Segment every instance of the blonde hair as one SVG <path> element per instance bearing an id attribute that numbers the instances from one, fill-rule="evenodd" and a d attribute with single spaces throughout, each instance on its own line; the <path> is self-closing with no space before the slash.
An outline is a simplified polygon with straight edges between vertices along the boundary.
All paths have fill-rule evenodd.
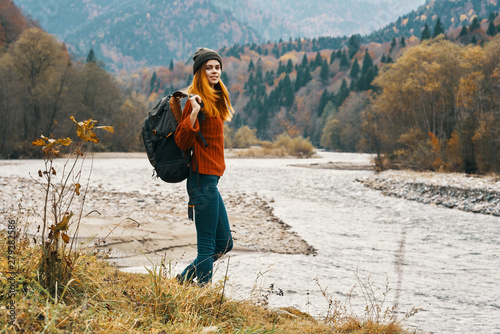
<path id="1" fill-rule="evenodd" d="M 219 78 L 219 82 L 212 88 L 206 75 L 205 64 L 203 64 L 195 73 L 191 84 L 187 89 L 189 95 L 199 95 L 203 101 L 204 107 L 203 111 L 207 117 L 221 117 L 225 121 L 230 121 L 234 113 L 229 97 L 229 93 L 223 82 Z"/>

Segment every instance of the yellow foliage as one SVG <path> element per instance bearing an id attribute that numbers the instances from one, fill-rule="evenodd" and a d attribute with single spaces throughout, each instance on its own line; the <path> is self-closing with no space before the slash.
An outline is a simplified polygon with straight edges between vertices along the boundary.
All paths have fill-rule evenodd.
<path id="1" fill-rule="evenodd" d="M 427 16 L 426 15 L 422 15 L 420 18 L 421 21 L 423 22 L 427 20 Z"/>
<path id="2" fill-rule="evenodd" d="M 463 14 L 461 15 L 460 16 L 460 21 L 462 22 L 466 20 L 468 20 L 468 19 L 467 15 Z"/>
<path id="3" fill-rule="evenodd" d="M 86 121 L 78 122 L 75 120 L 73 116 L 69 117 L 73 122 L 77 124 L 77 134 L 79 138 L 86 142 L 90 142 L 99 143 L 99 138 L 97 138 L 97 135 L 91 130 L 95 127 L 94 126 L 97 121 L 95 120 L 90 119 Z M 102 129 L 108 132 L 114 132 L 113 127 L 109 126 L 100 126 L 95 129 Z"/>

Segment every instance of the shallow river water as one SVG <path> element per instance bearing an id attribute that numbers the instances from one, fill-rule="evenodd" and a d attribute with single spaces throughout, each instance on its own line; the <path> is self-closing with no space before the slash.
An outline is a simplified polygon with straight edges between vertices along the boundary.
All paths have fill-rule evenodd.
<path id="1" fill-rule="evenodd" d="M 223 196 L 235 191 L 258 195 L 270 201 L 276 215 L 318 251 L 316 256 L 242 252 L 232 255 L 229 264 L 229 291 L 236 298 L 248 298 L 254 286 L 262 287 L 265 291 L 256 294 L 267 295 L 271 306 L 294 306 L 313 315 L 320 316 L 327 310 L 328 304 L 318 288 L 318 283 L 334 299 L 342 301 L 357 282 L 358 275 L 365 284 L 369 275 L 376 295 L 382 297 L 387 281 L 389 289 L 384 307 L 390 307 L 397 303 L 400 317 L 414 307 L 423 309 L 408 320 L 407 325 L 426 332 L 441 333 L 500 333 L 500 218 L 464 212 L 385 196 L 381 193 L 367 188 L 355 180 L 371 175 L 371 171 L 327 170 L 293 167 L 289 164 L 336 161 L 365 162 L 370 158 L 365 155 L 355 154 L 321 153 L 322 158 L 309 160 L 279 159 L 226 159 L 227 171 L 221 179 L 219 188 Z M 146 192 L 150 189 L 150 167 L 146 159 L 95 159 L 91 182 L 103 183 L 120 190 Z M 4 162 L 0 166 L 1 176 L 16 175 L 27 177 L 26 170 L 33 171 L 35 163 L 40 168 L 40 161 Z M 361 315 L 366 304 L 360 290 L 356 289 L 352 305 L 354 313 Z M 220 279 L 226 272 L 227 258 L 219 267 L 214 280 Z M 271 284 L 284 292 L 282 296 L 266 292 Z M 259 237 L 266 238 L 266 231 L 258 231 Z M 162 185 L 161 187 L 184 187 L 184 185 Z"/>
<path id="2" fill-rule="evenodd" d="M 372 172 L 309 169 L 287 166 L 298 161 L 274 160 L 228 160 L 228 170 L 221 183 L 221 189 L 232 188 L 259 193 L 274 200 L 275 213 L 319 251 L 317 256 L 258 254 L 239 255 L 230 260 L 230 279 L 244 287 L 253 284 L 258 272 L 270 269 L 264 276 L 267 286 L 273 285 L 284 290 L 284 296 L 271 295 L 271 304 L 278 306 L 294 305 L 313 314 L 320 314 L 327 309 L 326 299 L 321 295 L 316 281 L 336 299 L 343 301 L 346 295 L 357 282 L 356 271 L 364 283 L 369 274 L 378 296 L 382 297 L 387 279 L 392 290 L 388 293 L 385 306 L 393 306 L 399 294 L 398 311 L 403 312 L 415 307 L 424 309 L 409 319 L 408 324 L 428 332 L 441 333 L 500 333 L 500 218 L 448 209 L 385 196 L 381 193 L 365 187 L 355 179 L 368 176 Z M 368 157 L 361 155 L 322 153 L 327 161 L 361 161 Z M 353 304 L 358 315 L 366 304 L 358 288 Z"/>

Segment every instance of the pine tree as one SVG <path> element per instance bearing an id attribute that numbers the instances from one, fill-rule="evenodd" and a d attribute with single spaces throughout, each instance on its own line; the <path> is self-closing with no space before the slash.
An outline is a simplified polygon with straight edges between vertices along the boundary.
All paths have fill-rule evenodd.
<path id="1" fill-rule="evenodd" d="M 472 22 L 469 28 L 469 32 L 474 32 L 476 30 L 481 28 L 481 26 L 478 18 L 476 17 L 475 17 Z"/>
<path id="2" fill-rule="evenodd" d="M 265 75 L 265 80 L 268 86 L 270 86 L 270 87 L 274 85 L 274 71 L 267 71 Z"/>
<path id="3" fill-rule="evenodd" d="M 320 78 L 323 84 L 327 84 L 328 80 L 330 76 L 328 61 L 325 59 L 321 67 Z"/>
<path id="4" fill-rule="evenodd" d="M 320 116 L 321 116 L 327 103 L 328 103 L 330 98 L 330 94 L 328 93 L 327 89 L 324 89 L 320 98 L 317 110 L 317 115 Z"/>
<path id="5" fill-rule="evenodd" d="M 229 79 L 226 72 L 223 71 L 221 74 L 221 81 L 227 86 L 229 86 L 230 82 L 229 83 Z"/>
<path id="6" fill-rule="evenodd" d="M 468 31 L 467 27 L 465 26 L 463 26 L 459 35 L 459 37 L 462 37 L 467 35 Z"/>
<path id="7" fill-rule="evenodd" d="M 402 35 L 400 43 L 402 47 L 406 47 L 406 43 L 404 35 L 403 37 Z"/>
<path id="8" fill-rule="evenodd" d="M 434 38 L 440 35 L 445 33 L 445 29 L 441 21 L 440 17 L 437 18 L 436 24 L 433 31 L 432 37 Z"/>
<path id="9" fill-rule="evenodd" d="M 293 88 L 288 73 L 282 81 L 282 85 L 281 89 L 283 98 L 283 102 L 284 106 L 289 108 L 293 105 L 295 97 Z"/>
<path id="10" fill-rule="evenodd" d="M 430 39 L 432 36 L 431 31 L 427 23 L 425 23 L 424 26 L 424 28 L 421 33 L 421 38 L 422 42 L 424 40 Z"/>
<path id="11" fill-rule="evenodd" d="M 302 68 L 306 68 L 308 65 L 308 61 L 306 53 L 304 53 L 304 55 L 302 59 L 301 66 Z"/>
<path id="12" fill-rule="evenodd" d="M 334 51 L 332 51 L 330 58 L 329 64 L 331 64 L 329 65 L 333 64 L 336 58 L 336 52 Z"/>
<path id="13" fill-rule="evenodd" d="M 392 52 L 392 51 L 396 46 L 397 44 L 396 39 L 394 36 L 391 43 L 390 52 Z"/>
<path id="14" fill-rule="evenodd" d="M 316 54 L 315 61 L 314 59 L 314 64 L 313 68 L 316 68 L 323 65 L 321 64 L 323 63 L 321 55 L 319 51 Z"/>
<path id="15" fill-rule="evenodd" d="M 169 69 L 171 72 L 174 68 L 174 64 L 172 59 L 169 65 Z"/>
<path id="16" fill-rule="evenodd" d="M 286 73 L 292 73 L 293 71 L 293 64 L 291 60 L 292 59 L 289 59 L 286 66 Z"/>
<path id="17" fill-rule="evenodd" d="M 346 52 L 342 52 L 341 58 L 340 65 L 341 68 L 345 69 L 349 68 L 349 60 Z"/>
<path id="18" fill-rule="evenodd" d="M 471 40 L 471 44 L 476 45 L 477 45 L 478 41 L 475 35 L 474 35 Z"/>
<path id="19" fill-rule="evenodd" d="M 373 67 L 373 61 L 367 49 L 364 56 L 363 63 L 361 71 L 361 74 L 364 75 L 368 72 L 369 69 Z"/>
<path id="20" fill-rule="evenodd" d="M 360 68 L 359 63 L 357 59 L 355 59 L 351 68 L 350 77 L 354 79 L 358 78 L 360 72 Z"/>
<path id="21" fill-rule="evenodd" d="M 280 56 L 280 51 L 277 46 L 277 44 L 275 44 L 272 50 L 272 52 L 275 56 L 275 58 L 279 58 Z"/>
<path id="22" fill-rule="evenodd" d="M 357 34 L 355 34 L 350 37 L 348 41 L 348 55 L 351 60 L 354 56 L 359 50 L 361 46 L 361 36 Z"/>
<path id="23" fill-rule="evenodd" d="M 94 53 L 93 48 L 91 48 L 88 54 L 86 59 L 86 63 L 96 63 L 96 58 Z"/>
<path id="24" fill-rule="evenodd" d="M 154 71 L 150 81 L 150 91 L 149 91 L 150 93 L 154 91 L 155 90 L 158 79 L 157 76 L 156 71 Z"/>
<path id="25" fill-rule="evenodd" d="M 345 100 L 346 100 L 349 95 L 349 89 L 347 85 L 347 83 L 345 79 L 343 79 L 338 95 L 337 94 L 336 107 L 337 107 L 341 106 Z"/>
<path id="26" fill-rule="evenodd" d="M 286 71 L 285 66 L 283 66 L 282 61 L 281 63 L 281 59 L 278 64 L 277 74 L 278 76 L 282 73 Z"/>
<path id="27" fill-rule="evenodd" d="M 490 12 L 488 20 L 488 22 L 490 22 L 494 21 L 497 16 L 498 16 L 498 12 Z"/>
<path id="28" fill-rule="evenodd" d="M 425 22 L 424 28 L 421 34 L 421 41 L 426 40 L 431 38 L 431 33 L 428 25 Z"/>
<path id="29" fill-rule="evenodd" d="M 300 37 L 299 37 L 297 41 L 296 51 L 299 52 L 302 50 L 302 45 Z"/>
<path id="30" fill-rule="evenodd" d="M 254 59 L 251 59 L 248 67 L 247 71 L 250 72 L 254 70 L 255 70 L 255 66 L 253 60 Z"/>
<path id="31" fill-rule="evenodd" d="M 490 36 L 494 36 L 498 33 L 497 29 L 494 24 L 493 21 L 490 21 L 488 27 L 487 31 L 486 33 Z"/>

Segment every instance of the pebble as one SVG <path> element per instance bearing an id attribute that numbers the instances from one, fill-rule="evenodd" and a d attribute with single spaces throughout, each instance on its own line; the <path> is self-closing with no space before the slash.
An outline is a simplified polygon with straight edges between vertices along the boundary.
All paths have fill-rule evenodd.
<path id="1" fill-rule="evenodd" d="M 365 179 L 358 179 L 358 181 L 373 189 L 382 191 L 385 195 L 413 200 L 427 204 L 433 204 L 455 209 L 476 213 L 500 216 L 500 178 L 493 176 L 470 176 L 465 174 L 451 173 L 443 173 L 421 172 L 402 170 L 390 170 L 375 174 Z"/>

